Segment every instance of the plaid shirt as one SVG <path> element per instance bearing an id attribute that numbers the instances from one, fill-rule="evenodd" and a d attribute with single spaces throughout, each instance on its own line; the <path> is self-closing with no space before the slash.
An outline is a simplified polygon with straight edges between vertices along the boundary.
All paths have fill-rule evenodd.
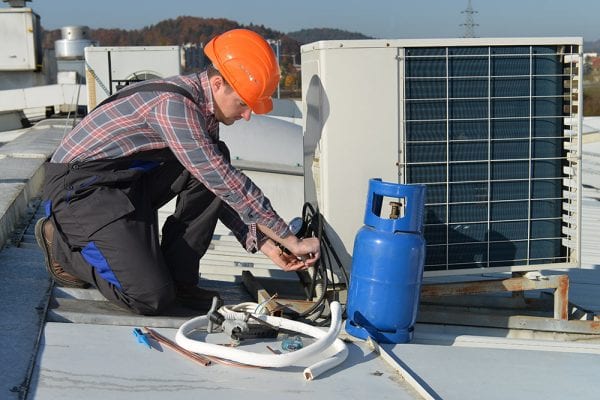
<path id="1" fill-rule="evenodd" d="M 96 160 L 116 159 L 136 153 L 169 147 L 176 157 L 189 172 L 230 207 L 224 207 L 223 223 L 230 228 L 245 248 L 252 252 L 257 250 L 257 237 L 256 222 L 267 226 L 282 238 L 289 234 L 288 226 L 273 209 L 268 199 L 250 179 L 227 162 L 217 147 L 219 124 L 214 115 L 214 106 L 207 73 L 173 77 L 163 80 L 179 85 L 188 91 L 196 101 L 192 102 L 180 94 L 171 92 L 139 92 L 111 102 L 94 110 L 63 138 L 51 161 L 57 163 L 82 162 Z"/>

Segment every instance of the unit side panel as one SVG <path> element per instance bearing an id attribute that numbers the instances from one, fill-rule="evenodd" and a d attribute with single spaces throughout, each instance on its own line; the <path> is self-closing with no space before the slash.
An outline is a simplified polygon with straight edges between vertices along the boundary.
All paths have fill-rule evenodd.
<path id="1" fill-rule="evenodd" d="M 392 182 L 398 182 L 397 159 L 398 155 L 399 97 L 397 48 L 340 48 L 319 50 L 303 54 L 303 65 L 311 66 L 312 76 L 303 75 L 303 84 L 308 92 L 302 93 L 307 101 L 308 116 L 305 122 L 305 141 L 315 144 L 314 158 L 305 164 L 305 171 L 316 176 L 311 181 L 318 182 L 317 196 L 306 195 L 308 199 L 317 197 L 318 205 L 329 226 L 336 227 L 328 233 L 342 243 L 347 254 L 351 254 L 355 235 L 363 222 L 368 180 L 375 177 Z M 317 52 L 318 70 L 305 57 Z M 311 119 L 318 115 L 318 122 Z M 305 178 L 310 183 L 312 178 Z"/>
<path id="2" fill-rule="evenodd" d="M 321 137 L 324 123 L 322 116 L 323 112 L 323 93 L 320 75 L 320 65 L 318 57 L 319 53 L 318 51 L 311 52 L 302 54 L 302 82 L 303 149 L 304 187 L 304 201 L 316 206 L 323 202 L 320 198 L 320 146 L 319 142 Z"/>

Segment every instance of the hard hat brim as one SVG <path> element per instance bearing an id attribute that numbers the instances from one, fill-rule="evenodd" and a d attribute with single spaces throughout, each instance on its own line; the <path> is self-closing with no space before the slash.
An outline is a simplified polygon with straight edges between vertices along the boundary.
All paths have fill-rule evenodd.
<path id="1" fill-rule="evenodd" d="M 255 103 L 254 107 L 251 107 L 252 111 L 256 114 L 265 114 L 270 112 L 273 108 L 273 102 L 271 98 L 269 97 L 270 98 L 265 98 L 260 100 Z"/>

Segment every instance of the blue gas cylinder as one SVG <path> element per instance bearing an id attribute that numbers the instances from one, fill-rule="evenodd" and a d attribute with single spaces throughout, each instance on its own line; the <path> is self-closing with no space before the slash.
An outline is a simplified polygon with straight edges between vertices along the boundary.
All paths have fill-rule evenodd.
<path id="1" fill-rule="evenodd" d="M 406 185 L 384 182 L 379 179 L 370 179 L 365 214 L 364 225 L 358 232 L 354 241 L 352 268 L 348 293 L 346 331 L 353 336 L 365 339 L 369 336 L 381 343 L 405 343 L 411 341 L 417 314 L 425 257 L 425 241 L 423 235 L 423 223 L 425 192 L 425 185 Z M 380 215 L 384 196 L 401 200 L 393 203 L 389 219 Z"/>

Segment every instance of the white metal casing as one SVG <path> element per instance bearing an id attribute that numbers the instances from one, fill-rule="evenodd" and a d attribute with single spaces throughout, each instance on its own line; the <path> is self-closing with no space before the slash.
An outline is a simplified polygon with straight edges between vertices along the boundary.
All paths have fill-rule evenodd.
<path id="1" fill-rule="evenodd" d="M 377 40 L 320 41 L 302 46 L 302 77 L 305 189 L 305 200 L 318 207 L 326 220 L 325 229 L 346 267 L 350 266 L 354 237 L 363 223 L 369 178 L 381 178 L 385 181 L 406 183 L 401 166 L 405 163 L 404 145 L 404 92 L 405 88 L 404 63 L 404 49 L 418 47 L 554 45 L 572 44 L 581 48 L 582 38 L 478 38 L 473 39 Z M 574 174 L 568 178 L 575 178 L 572 196 L 575 210 L 571 216 L 574 232 L 569 238 L 569 262 L 552 264 L 551 268 L 579 266 L 580 233 L 576 220 L 580 217 L 577 185 L 580 185 L 580 163 L 574 162 Z M 572 134 L 570 157 L 581 158 L 580 137 L 581 114 L 577 111 L 573 115 L 565 116 L 565 124 L 572 124 L 568 129 Z M 448 270 L 425 273 L 429 276 L 481 273 L 482 269 L 460 269 Z M 519 271 L 544 269 L 544 265 L 521 265 L 503 268 L 489 268 L 485 271 Z M 576 94 L 581 88 L 573 87 L 570 92 Z M 573 80 L 577 86 L 577 75 Z"/>
<path id="2" fill-rule="evenodd" d="M 342 261 L 348 266 L 355 234 L 362 223 L 368 179 L 375 176 L 390 181 L 397 181 L 398 134 L 375 135 L 378 132 L 397 132 L 399 123 L 397 110 L 399 109 L 397 48 L 383 48 L 376 42 L 371 42 L 376 48 L 361 48 L 345 49 L 342 42 L 338 48 L 325 49 L 331 42 L 320 42 L 302 47 L 302 79 L 304 134 L 305 201 L 318 205 L 320 211 L 328 221 L 326 227 L 331 240 L 335 243 Z"/>
<path id="3" fill-rule="evenodd" d="M 180 74 L 180 46 L 132 46 L 130 47 L 85 47 L 86 78 L 88 89 L 88 108 L 91 109 L 111 94 L 115 93 L 120 82 L 137 78 L 143 80 L 153 78 L 164 78 Z"/>
<path id="4" fill-rule="evenodd" d="M 40 57 L 41 53 L 39 35 L 39 21 L 40 17 L 29 8 L 7 8 L 5 9 L 0 9 L 0 38 L 2 38 L 0 45 L 0 71 L 33 71 L 37 69 L 41 63 Z"/>

